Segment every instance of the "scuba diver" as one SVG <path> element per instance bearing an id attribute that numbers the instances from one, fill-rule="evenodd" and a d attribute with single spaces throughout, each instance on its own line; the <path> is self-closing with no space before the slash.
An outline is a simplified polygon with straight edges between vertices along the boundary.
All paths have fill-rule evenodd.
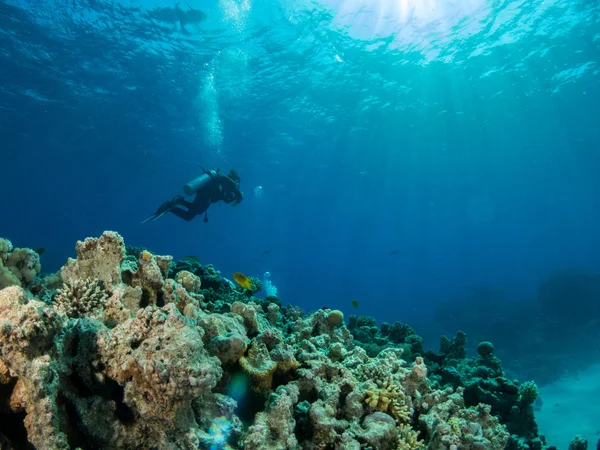
<path id="1" fill-rule="evenodd" d="M 142 223 L 157 219 L 170 212 L 186 221 L 190 221 L 198 215 L 204 214 L 204 222 L 208 221 L 207 211 L 210 205 L 219 201 L 236 206 L 242 201 L 243 195 L 239 188 L 241 179 L 235 170 L 231 169 L 228 175 L 221 174 L 219 170 L 211 170 L 207 171 L 203 169 L 204 173 L 198 177 L 184 185 L 184 193 L 188 196 L 195 195 L 195 199 L 188 201 L 183 195 L 178 195 L 160 205 L 154 214 L 145 219 Z"/>

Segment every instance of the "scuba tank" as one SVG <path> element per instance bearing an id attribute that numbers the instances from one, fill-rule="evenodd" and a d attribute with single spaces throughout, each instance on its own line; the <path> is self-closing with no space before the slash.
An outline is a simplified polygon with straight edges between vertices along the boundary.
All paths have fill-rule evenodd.
<path id="1" fill-rule="evenodd" d="M 217 171 L 213 170 L 204 171 L 204 173 L 198 177 L 185 184 L 183 189 L 186 195 L 189 196 L 193 195 L 206 186 L 217 176 Z"/>

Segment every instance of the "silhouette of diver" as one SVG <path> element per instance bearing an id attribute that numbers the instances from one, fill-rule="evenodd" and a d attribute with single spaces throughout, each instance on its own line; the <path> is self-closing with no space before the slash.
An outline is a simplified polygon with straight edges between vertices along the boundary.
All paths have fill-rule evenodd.
<path id="1" fill-rule="evenodd" d="M 237 206 L 243 200 L 243 195 L 239 188 L 241 179 L 235 170 L 231 169 L 228 175 L 221 174 L 219 170 L 211 170 L 207 171 L 203 169 L 204 173 L 200 176 L 184 185 L 184 191 L 186 195 L 190 196 L 195 194 L 195 198 L 191 201 L 186 200 L 184 196 L 178 195 L 160 205 L 154 214 L 145 219 L 142 223 L 157 219 L 170 212 L 184 220 L 190 221 L 198 215 L 204 214 L 204 222 L 208 221 L 207 211 L 210 205 L 222 201 L 233 206 Z"/>

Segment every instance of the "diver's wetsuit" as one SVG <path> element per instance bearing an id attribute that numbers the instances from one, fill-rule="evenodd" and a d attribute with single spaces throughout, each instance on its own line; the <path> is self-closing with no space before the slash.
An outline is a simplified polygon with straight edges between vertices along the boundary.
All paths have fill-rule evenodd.
<path id="1" fill-rule="evenodd" d="M 226 176 L 217 171 L 213 171 L 205 172 L 203 184 L 196 190 L 194 199 L 191 201 L 186 200 L 184 196 L 179 195 L 170 200 L 163 203 L 154 214 L 144 220 L 142 223 L 159 218 L 167 212 L 171 212 L 186 221 L 190 221 L 198 215 L 205 214 L 204 221 L 208 220 L 206 213 L 211 204 L 222 201 L 228 204 L 230 203 L 239 204 L 242 200 L 243 196 L 239 188 L 240 179 L 236 172 L 233 170 Z"/>
<path id="2" fill-rule="evenodd" d="M 196 193 L 194 199 L 190 202 L 181 196 L 176 199 L 175 206 L 170 209 L 170 212 L 187 221 L 191 221 L 193 218 L 206 212 L 211 204 L 221 201 L 228 204 L 235 201 L 239 203 L 242 199 L 242 195 L 238 188 L 238 184 L 228 177 L 220 174 L 218 174 L 204 189 Z"/>
<path id="3" fill-rule="evenodd" d="M 199 193 L 198 193 L 192 202 L 187 201 L 183 196 L 177 203 L 178 206 L 173 207 L 169 211 L 179 217 L 187 221 L 191 221 L 195 216 L 206 212 L 211 203 L 209 199 Z M 185 210 L 182 206 L 186 208 Z"/>

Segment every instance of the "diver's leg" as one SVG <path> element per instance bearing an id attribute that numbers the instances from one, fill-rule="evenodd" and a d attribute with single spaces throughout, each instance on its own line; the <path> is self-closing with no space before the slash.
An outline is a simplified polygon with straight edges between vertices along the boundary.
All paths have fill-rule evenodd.
<path id="1" fill-rule="evenodd" d="M 179 207 L 174 207 L 170 209 L 170 212 L 174 214 L 182 219 L 186 221 L 191 221 L 196 215 L 196 213 L 190 209 L 186 210 Z"/>

